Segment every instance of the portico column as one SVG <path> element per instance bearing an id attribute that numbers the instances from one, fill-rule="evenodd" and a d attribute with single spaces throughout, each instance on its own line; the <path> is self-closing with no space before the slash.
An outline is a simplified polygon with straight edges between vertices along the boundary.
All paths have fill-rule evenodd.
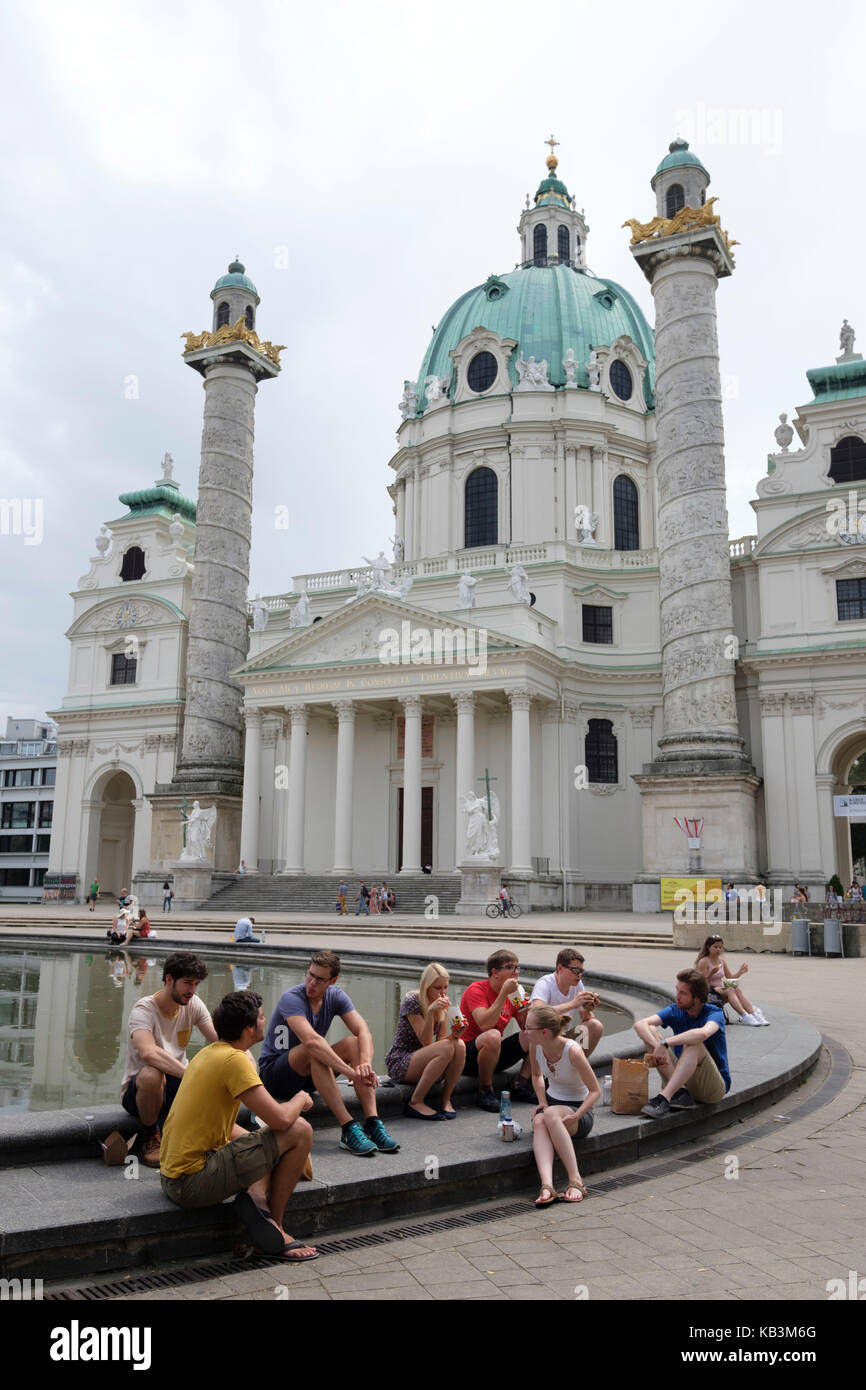
<path id="1" fill-rule="evenodd" d="M 530 852 L 531 812 L 530 710 L 532 695 L 526 688 L 507 691 L 512 713 L 511 756 L 511 854 L 510 873 L 530 876 L 532 872 Z"/>
<path id="2" fill-rule="evenodd" d="M 403 857 L 402 874 L 421 873 L 421 747 L 422 701 L 420 696 L 411 696 L 401 699 L 405 714 L 404 760 L 403 837 L 402 841 Z"/>
<path id="3" fill-rule="evenodd" d="M 304 872 L 305 791 L 307 723 L 308 713 L 306 705 L 302 703 L 294 703 L 285 706 L 291 720 L 291 734 L 286 847 L 284 874 L 300 874 Z"/>
<path id="4" fill-rule="evenodd" d="M 455 868 L 466 859 L 467 849 L 465 834 L 465 817 L 462 807 L 462 797 L 474 792 L 474 720 L 475 694 L 471 691 L 460 691 L 450 695 L 457 709 L 456 767 Z"/>
<path id="5" fill-rule="evenodd" d="M 240 857 L 248 873 L 258 873 L 260 794 L 260 777 L 263 714 L 258 709 L 244 708 L 243 713 L 245 724 L 244 769 L 240 852 Z"/>
<path id="6" fill-rule="evenodd" d="M 333 702 L 338 718 L 337 763 L 334 820 L 334 873 L 345 875 L 353 873 L 353 794 L 354 738 L 356 707 L 352 700 Z"/>

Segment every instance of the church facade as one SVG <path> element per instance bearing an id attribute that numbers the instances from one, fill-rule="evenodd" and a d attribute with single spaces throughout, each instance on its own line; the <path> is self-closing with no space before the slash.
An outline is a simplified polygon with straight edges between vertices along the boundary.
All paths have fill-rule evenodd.
<path id="1" fill-rule="evenodd" d="M 866 519 L 866 368 L 845 325 L 838 360 L 806 374 L 814 397 L 779 427 L 755 497 L 756 534 L 728 540 L 715 338 L 715 283 L 733 271 L 732 245 L 705 197 L 709 174 L 683 141 L 675 141 L 652 179 L 659 217 L 632 227 L 632 252 L 654 286 L 655 332 L 626 288 L 587 269 L 587 221 L 557 173 L 556 157 L 519 219 L 520 265 L 463 294 L 439 322 L 416 377 L 404 381 L 396 452 L 390 461 L 394 556 L 294 578 L 292 592 L 251 603 L 249 656 L 233 669 L 245 725 L 239 833 L 223 835 L 210 850 L 215 877 L 235 870 L 292 876 L 456 873 L 472 860 L 472 805 L 481 798 L 494 816 L 499 868 L 524 906 L 658 908 L 660 876 L 689 873 L 689 849 L 673 818 L 703 818 L 701 872 L 741 883 L 821 885 L 835 871 L 847 884 L 853 871 L 849 822 L 833 812 L 866 745 Z M 195 550 L 195 506 L 180 496 L 167 465 L 162 483 L 122 498 L 129 510 L 96 544 L 101 551 L 75 595 L 70 686 L 59 710 L 58 782 L 50 870 L 119 891 L 131 879 L 151 902 L 182 851 L 181 819 L 155 813 L 154 791 L 170 782 L 183 729 L 187 627 Z"/>

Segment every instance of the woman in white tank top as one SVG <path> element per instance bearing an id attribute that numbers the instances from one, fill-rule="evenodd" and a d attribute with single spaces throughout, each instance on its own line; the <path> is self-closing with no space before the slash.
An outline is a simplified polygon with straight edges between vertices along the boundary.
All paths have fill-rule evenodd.
<path id="1" fill-rule="evenodd" d="M 535 1004 L 531 1007 L 525 1025 L 529 1040 L 533 1084 L 539 1104 L 533 1116 L 533 1150 L 541 1182 L 541 1192 L 534 1205 L 539 1208 L 549 1206 L 556 1201 L 579 1202 L 586 1196 L 586 1187 L 579 1174 L 573 1137 L 584 1138 L 592 1126 L 591 1109 L 600 1098 L 601 1093 L 598 1081 L 580 1045 L 559 1035 L 569 1026 L 569 1019 L 548 1006 Z M 564 1193 L 558 1193 L 553 1185 L 553 1163 L 558 1155 L 565 1168 L 568 1181 Z M 549 1079 L 549 1091 L 545 1092 L 545 1078 Z"/>

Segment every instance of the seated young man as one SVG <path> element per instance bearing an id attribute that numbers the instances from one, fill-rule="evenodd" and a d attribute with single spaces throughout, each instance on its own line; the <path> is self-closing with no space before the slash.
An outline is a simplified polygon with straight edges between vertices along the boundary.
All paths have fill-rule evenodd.
<path id="1" fill-rule="evenodd" d="M 234 943 L 261 944 L 263 938 L 258 938 L 253 935 L 252 929 L 255 923 L 255 917 L 242 917 L 237 922 L 233 932 Z"/>
<path id="2" fill-rule="evenodd" d="M 358 1156 L 399 1150 L 400 1146 L 388 1133 L 377 1113 L 376 1090 L 379 1080 L 372 1067 L 373 1041 L 369 1028 L 348 995 L 337 986 L 341 958 L 331 951 L 320 951 L 313 955 L 303 983 L 284 991 L 271 1018 L 259 1060 L 259 1075 L 273 1098 L 286 1101 L 302 1091 L 318 1091 L 341 1126 L 341 1145 Z M 343 1072 L 353 1085 L 365 1117 L 363 1127 L 352 1118 L 341 1097 L 335 1073 Z M 339 1017 L 352 1034 L 330 1047 L 325 1038 L 334 1017 Z"/>
<path id="3" fill-rule="evenodd" d="M 460 1007 L 468 1025 L 462 1036 L 466 1046 L 465 1075 L 478 1077 L 477 1106 L 490 1112 L 499 1111 L 499 1101 L 492 1087 L 492 1080 L 495 1070 L 505 1070 L 522 1059 L 521 1073 L 511 1088 L 511 1097 L 537 1104 L 537 1098 L 530 1081 L 529 1041 L 524 1030 L 525 1011 L 516 1007 L 513 997 L 518 988 L 519 961 L 508 949 L 492 953 L 487 962 L 488 979 L 470 983 L 461 999 Z M 517 1020 L 519 1032 L 503 1041 L 502 1034 L 512 1017 Z"/>
<path id="4" fill-rule="evenodd" d="M 199 983 L 208 976 L 207 966 L 190 952 L 174 952 L 166 958 L 163 970 L 163 987 L 153 995 L 142 998 L 133 1007 L 129 1016 L 126 1072 L 123 1083 L 122 1106 L 142 1125 L 143 1161 L 147 1166 L 158 1167 L 160 1163 L 160 1130 L 174 1100 L 188 1064 L 186 1050 L 193 1027 L 197 1027 L 208 1043 L 217 1039 L 208 1009 L 196 995 Z"/>
<path id="5" fill-rule="evenodd" d="M 575 1015 L 587 1027 L 588 1040 L 584 1055 L 589 1056 L 597 1046 L 604 1032 L 604 1025 L 594 1015 L 594 1010 L 599 1001 L 599 996 L 585 987 L 583 979 L 585 961 L 583 956 L 573 948 L 565 948 L 557 954 L 555 972 L 541 977 L 534 986 L 530 1003 L 542 1003 L 554 1008 L 557 1013 Z"/>
<path id="6" fill-rule="evenodd" d="M 708 981 L 697 969 L 685 969 L 677 974 L 676 1003 L 666 1007 L 654 1015 L 634 1023 L 635 1031 L 653 1055 L 653 1059 L 665 1083 L 656 1097 L 642 1108 L 642 1113 L 652 1118 L 660 1118 L 675 1110 L 693 1110 L 697 1103 L 718 1103 L 732 1085 L 727 1056 L 724 1011 L 708 1002 Z M 658 1040 L 656 1028 L 672 1027 L 675 1037 Z"/>
<path id="7" fill-rule="evenodd" d="M 234 1208 L 259 1252 L 298 1262 L 318 1257 L 315 1248 L 292 1238 L 283 1227 L 285 1209 L 309 1156 L 313 1138 L 311 1126 L 299 1116 L 312 1106 L 312 1098 L 304 1091 L 282 1106 L 271 1098 L 261 1082 L 248 1050 L 264 1037 L 265 1022 L 259 994 L 241 990 L 225 996 L 215 1010 L 213 1019 L 217 1040 L 197 1054 L 189 1064 L 164 1128 L 161 1158 L 161 1184 L 165 1195 L 182 1208 L 194 1208 L 218 1204 L 237 1192 Z M 267 1126 L 250 1134 L 236 1124 L 241 1102 Z"/>

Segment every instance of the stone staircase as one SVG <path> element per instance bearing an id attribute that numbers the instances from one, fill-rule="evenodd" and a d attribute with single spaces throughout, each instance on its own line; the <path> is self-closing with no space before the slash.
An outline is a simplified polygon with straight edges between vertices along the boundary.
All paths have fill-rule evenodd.
<path id="1" fill-rule="evenodd" d="M 291 876 L 248 874 L 227 885 L 198 907 L 198 911 L 237 911 L 238 916 L 255 912 L 318 913 L 335 913 L 339 879 L 333 875 L 307 875 Z M 437 897 L 439 914 L 453 915 L 461 892 L 461 876 L 446 874 L 385 877 L 396 898 L 395 913 L 423 915 L 430 895 Z M 345 880 L 348 886 L 347 905 L 353 920 L 358 904 L 354 900 L 360 880 L 357 876 Z M 384 922 L 389 920 L 389 913 L 369 919 Z M 363 875 L 368 887 L 374 878 Z M 368 920 L 363 912 L 356 921 Z M 374 879 L 378 884 L 382 881 L 381 873 Z"/>

